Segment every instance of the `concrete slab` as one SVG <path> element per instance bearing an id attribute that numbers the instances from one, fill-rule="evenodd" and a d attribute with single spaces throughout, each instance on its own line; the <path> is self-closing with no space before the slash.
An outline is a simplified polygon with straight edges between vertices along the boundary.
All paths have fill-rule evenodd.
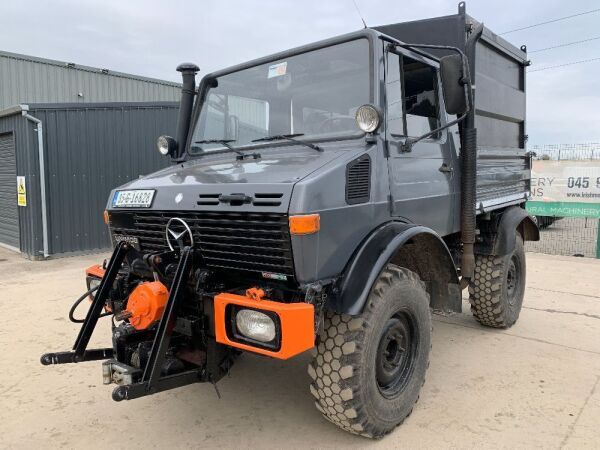
<path id="1" fill-rule="evenodd" d="M 431 365 L 419 402 L 407 422 L 386 438 L 375 442 L 345 434 L 317 414 L 308 391 L 307 354 L 285 362 L 245 354 L 234 367 L 230 376 L 219 383 L 220 400 L 212 385 L 195 385 L 129 402 L 115 403 L 109 398 L 112 388 L 101 385 L 100 363 L 93 362 L 70 366 L 42 367 L 38 357 L 46 351 L 69 349 L 79 328 L 65 317 L 72 302 L 84 289 L 83 268 L 102 259 L 99 255 L 33 263 L 0 248 L 0 305 L 4 318 L 0 333 L 0 353 L 4 358 L 0 375 L 0 448 L 62 447 L 117 448 L 167 447 L 182 448 L 320 448 L 475 447 L 498 448 L 530 447 L 573 448 L 600 446 L 600 284 L 600 261 L 528 254 L 529 276 L 524 308 L 518 323 L 508 331 L 481 328 L 467 312 L 451 316 L 434 316 L 434 335 Z M 97 346 L 107 341 L 110 334 L 108 319 L 92 340 Z"/>

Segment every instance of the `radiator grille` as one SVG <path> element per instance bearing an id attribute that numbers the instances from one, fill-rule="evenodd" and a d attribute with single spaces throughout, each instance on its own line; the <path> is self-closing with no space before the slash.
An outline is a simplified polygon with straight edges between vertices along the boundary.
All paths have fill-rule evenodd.
<path id="1" fill-rule="evenodd" d="M 208 267 L 220 269 L 230 269 L 254 272 L 270 272 L 294 276 L 288 220 L 287 214 L 272 213 L 220 212 L 173 212 L 137 211 L 130 213 L 120 213 L 111 215 L 111 224 L 113 232 L 138 237 L 141 249 L 145 251 L 161 251 L 168 250 L 165 233 L 168 220 L 175 216 L 185 221 L 192 231 L 195 244 L 200 249 L 205 262 Z"/>
<path id="2" fill-rule="evenodd" d="M 224 199 L 221 193 L 210 193 L 208 194 L 199 194 L 199 198 L 197 202 L 198 206 L 217 206 L 222 203 L 231 206 L 241 206 L 247 203 L 251 203 L 255 206 L 270 207 L 277 207 L 281 205 L 283 196 L 283 193 L 255 193 L 253 197 L 247 197 L 242 200 L 238 201 L 231 199 Z M 239 195 L 244 196 L 241 192 Z"/>

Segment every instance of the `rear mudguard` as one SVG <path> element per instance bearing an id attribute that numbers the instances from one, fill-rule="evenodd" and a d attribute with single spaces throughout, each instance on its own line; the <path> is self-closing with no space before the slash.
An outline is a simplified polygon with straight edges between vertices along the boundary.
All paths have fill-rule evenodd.
<path id="1" fill-rule="evenodd" d="M 517 229 L 525 241 L 539 241 L 539 228 L 535 221 L 524 208 L 517 206 L 513 206 L 508 208 L 496 217 L 495 221 L 485 226 L 480 226 L 481 234 L 480 239 L 475 246 L 475 253 L 486 255 L 504 256 L 512 252 L 515 247 Z"/>
<path id="2" fill-rule="evenodd" d="M 435 231 L 423 226 L 398 222 L 388 222 L 371 233 L 362 243 L 347 266 L 334 294 L 328 298 L 327 307 L 335 312 L 356 315 L 361 313 L 371 290 L 380 273 L 388 263 L 393 263 L 416 272 L 426 284 L 433 308 L 448 311 L 461 311 L 461 297 L 457 272 L 450 253 L 445 243 Z"/>

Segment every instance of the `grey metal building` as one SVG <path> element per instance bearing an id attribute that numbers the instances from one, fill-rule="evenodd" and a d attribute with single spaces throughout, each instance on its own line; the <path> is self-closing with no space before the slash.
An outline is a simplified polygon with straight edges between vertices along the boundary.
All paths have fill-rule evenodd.
<path id="1" fill-rule="evenodd" d="M 175 135 L 178 102 L 138 102 L 134 103 L 101 103 L 23 104 L 0 111 L 0 245 L 12 248 L 33 259 L 40 259 L 48 256 L 69 254 L 107 248 L 109 244 L 107 229 L 102 217 L 110 189 L 138 176 L 149 173 L 167 165 L 168 159 L 160 156 L 155 146 L 156 137 L 162 134 Z"/>
<path id="2" fill-rule="evenodd" d="M 25 256 L 33 258 L 105 248 L 109 245 L 107 231 L 102 219 L 102 212 L 110 189 L 140 175 L 156 170 L 167 163 L 155 150 L 155 138 L 161 134 L 174 134 L 181 85 L 177 83 L 59 61 L 0 51 L 0 245 L 21 251 Z"/>
<path id="3" fill-rule="evenodd" d="M 162 80 L 122 73 L 100 68 L 90 67 L 71 63 L 0 51 L 0 110 L 24 103 L 63 103 L 108 102 L 180 101 L 180 84 Z"/>

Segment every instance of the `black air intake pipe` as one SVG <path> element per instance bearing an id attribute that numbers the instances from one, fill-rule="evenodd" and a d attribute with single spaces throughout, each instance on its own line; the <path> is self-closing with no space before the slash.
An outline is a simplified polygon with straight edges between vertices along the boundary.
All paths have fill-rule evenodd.
<path id="1" fill-rule="evenodd" d="M 177 124 L 176 140 L 178 144 L 177 155 L 180 157 L 185 150 L 189 130 L 194 99 L 196 93 L 195 78 L 196 73 L 201 69 L 193 63 L 183 63 L 178 66 L 176 70 L 182 74 L 183 81 L 179 112 Z"/>
<path id="2" fill-rule="evenodd" d="M 461 239 L 462 245 L 461 276 L 465 279 L 473 279 L 475 264 L 474 247 L 476 232 L 476 191 L 477 169 L 477 131 L 475 127 L 475 87 L 476 83 L 475 60 L 475 46 L 483 31 L 483 24 L 480 24 L 466 41 L 465 52 L 469 62 L 469 69 L 473 86 L 470 93 L 471 110 L 463 123 L 461 153 Z"/>

